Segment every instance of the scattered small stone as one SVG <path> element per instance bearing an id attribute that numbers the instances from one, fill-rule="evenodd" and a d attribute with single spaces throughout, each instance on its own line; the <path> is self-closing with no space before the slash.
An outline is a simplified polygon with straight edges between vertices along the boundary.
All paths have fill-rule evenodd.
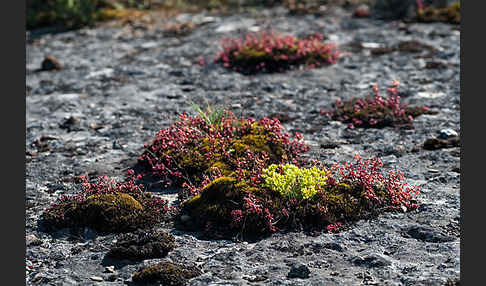
<path id="1" fill-rule="evenodd" d="M 113 274 L 109 275 L 106 279 L 108 281 L 113 282 L 117 280 L 118 276 L 117 274 Z"/>
<path id="2" fill-rule="evenodd" d="M 448 65 L 446 63 L 434 61 L 427 61 L 425 65 L 425 69 L 444 69 L 448 67 Z"/>
<path id="3" fill-rule="evenodd" d="M 63 69 L 63 65 L 55 58 L 51 56 L 47 56 L 42 62 L 41 65 L 41 69 L 39 70 L 46 71 L 58 71 Z"/>
<path id="4" fill-rule="evenodd" d="M 81 130 L 80 129 L 80 119 L 76 117 L 71 116 L 65 120 L 59 127 L 62 129 L 67 129 L 68 132 Z"/>
<path id="5" fill-rule="evenodd" d="M 436 150 L 444 148 L 460 147 L 460 141 L 458 137 L 453 137 L 451 138 L 446 139 L 434 138 L 430 138 L 425 141 L 423 145 L 424 150 Z"/>
<path id="6" fill-rule="evenodd" d="M 102 277 L 96 276 L 91 276 L 90 279 L 94 281 L 101 282 L 104 280 Z"/>
<path id="7" fill-rule="evenodd" d="M 456 238 L 443 234 L 438 230 L 428 226 L 415 225 L 405 229 L 404 236 L 412 238 L 426 242 L 432 242 L 437 243 L 453 241 Z"/>
<path id="8" fill-rule="evenodd" d="M 105 269 L 105 273 L 114 273 L 115 271 L 115 266 L 106 266 Z"/>
<path id="9" fill-rule="evenodd" d="M 301 263 L 297 263 L 292 265 L 290 270 L 288 274 L 288 278 L 302 278 L 304 279 L 309 278 L 310 271 L 308 267 L 305 265 Z"/>
<path id="10" fill-rule="evenodd" d="M 29 235 L 27 235 L 26 238 L 26 245 L 30 245 L 31 243 L 37 239 L 37 237 L 33 234 Z"/>
<path id="11" fill-rule="evenodd" d="M 195 27 L 194 23 L 188 22 L 183 22 L 185 21 L 182 22 L 170 23 L 166 25 L 165 29 L 164 30 L 164 35 L 167 36 L 183 36 L 187 35 L 192 32 L 192 31 Z"/>
<path id="12" fill-rule="evenodd" d="M 461 285 L 460 280 L 460 278 L 449 278 L 444 285 L 445 286 L 459 286 Z"/>
<path id="13" fill-rule="evenodd" d="M 445 96 L 445 93 L 441 92 L 431 93 L 433 92 L 418 92 L 417 95 L 418 97 L 427 98 L 431 98 L 429 99 L 441 97 Z"/>
<path id="14" fill-rule="evenodd" d="M 365 266 L 371 268 L 388 266 L 391 265 L 391 262 L 383 257 L 378 255 L 373 254 L 365 257 L 364 258 L 360 257 L 356 257 L 351 261 L 356 265 L 361 266 Z"/>
<path id="15" fill-rule="evenodd" d="M 398 44 L 396 48 L 398 50 L 401 52 L 412 53 L 420 53 L 424 51 L 428 51 L 430 52 L 435 51 L 435 48 L 431 46 L 418 41 L 412 40 L 410 41 L 403 41 Z"/>
<path id="16" fill-rule="evenodd" d="M 337 142 L 327 140 L 323 140 L 325 141 L 320 142 L 320 148 L 325 149 L 334 149 L 339 147 L 341 145 Z"/>
<path id="17" fill-rule="evenodd" d="M 367 49 L 376 49 L 381 47 L 381 44 L 377 43 L 369 42 L 363 42 L 362 44 L 361 42 L 361 47 Z"/>
<path id="18" fill-rule="evenodd" d="M 107 68 L 102 70 L 96 71 L 91 73 L 86 76 L 86 79 L 94 78 L 99 76 L 103 76 L 108 77 L 112 76 L 114 72 L 114 70 L 110 68 Z"/>
<path id="19" fill-rule="evenodd" d="M 269 116 L 270 118 L 274 118 L 274 117 L 278 119 L 281 123 L 287 123 L 295 120 L 296 118 L 292 116 L 290 116 L 286 113 L 274 113 Z"/>
<path id="20" fill-rule="evenodd" d="M 440 130 L 439 134 L 439 138 L 443 139 L 447 139 L 452 137 L 456 137 L 460 135 L 454 130 L 449 128 L 448 129 L 444 129 Z"/>
<path id="21" fill-rule="evenodd" d="M 269 278 L 268 277 L 264 275 L 244 275 L 242 278 L 250 282 L 259 282 L 264 281 Z"/>
<path id="22" fill-rule="evenodd" d="M 143 43 L 140 47 L 144 49 L 149 49 L 159 46 L 160 44 L 156 42 L 145 42 L 147 43 Z"/>
<path id="23" fill-rule="evenodd" d="M 343 251 L 343 247 L 338 243 L 334 242 L 328 242 L 330 243 L 326 243 L 322 246 L 325 248 L 341 252 Z"/>
<path id="24" fill-rule="evenodd" d="M 364 4 L 362 4 L 355 9 L 353 13 L 353 16 L 359 18 L 366 18 L 370 16 L 370 9 L 368 5 Z"/>
<path id="25" fill-rule="evenodd" d="M 374 48 L 370 50 L 370 53 L 374 56 L 380 56 L 382 55 L 391 53 L 395 51 L 395 49 L 391 47 L 377 47 L 379 48 Z"/>

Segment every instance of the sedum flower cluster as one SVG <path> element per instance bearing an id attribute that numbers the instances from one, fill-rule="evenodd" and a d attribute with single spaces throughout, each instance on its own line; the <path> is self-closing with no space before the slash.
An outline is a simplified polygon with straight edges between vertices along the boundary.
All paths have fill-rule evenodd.
<path id="1" fill-rule="evenodd" d="M 279 165 L 273 164 L 263 170 L 262 176 L 264 180 L 264 186 L 280 193 L 281 195 L 286 196 L 292 199 L 308 199 L 315 195 L 326 183 L 328 176 L 328 172 L 315 166 L 311 168 L 300 168 L 292 164 L 287 164 Z"/>

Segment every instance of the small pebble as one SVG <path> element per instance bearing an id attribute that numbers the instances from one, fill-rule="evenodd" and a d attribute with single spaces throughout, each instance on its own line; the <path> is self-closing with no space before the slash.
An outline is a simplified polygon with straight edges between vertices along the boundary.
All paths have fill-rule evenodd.
<path id="1" fill-rule="evenodd" d="M 440 130 L 439 134 L 439 138 L 443 139 L 447 139 L 453 137 L 457 137 L 458 135 L 458 134 L 455 130 L 448 128 L 449 129 L 444 129 Z"/>
<path id="2" fill-rule="evenodd" d="M 299 263 L 292 265 L 290 270 L 288 274 L 288 278 L 302 278 L 304 279 L 309 278 L 310 271 L 308 267 L 306 265 Z"/>
<path id="3" fill-rule="evenodd" d="M 48 71 L 59 70 L 63 69 L 63 67 L 56 58 L 55 58 L 51 56 L 46 56 L 41 65 L 41 70 L 44 71 Z"/>
<path id="4" fill-rule="evenodd" d="M 103 281 L 103 278 L 98 276 L 91 276 L 90 279 L 94 281 L 100 282 Z"/>
<path id="5" fill-rule="evenodd" d="M 359 6 L 354 10 L 353 15 L 355 17 L 362 18 L 366 18 L 370 16 L 370 9 L 368 5 L 364 4 L 363 4 Z"/>
<path id="6" fill-rule="evenodd" d="M 109 266 L 105 267 L 105 272 L 108 273 L 114 273 L 115 271 L 115 267 L 113 266 Z"/>
<path id="7" fill-rule="evenodd" d="M 361 44 L 362 48 L 371 49 L 375 49 L 380 47 L 382 46 L 378 43 L 368 42 L 364 42 L 362 43 Z"/>
<path id="8" fill-rule="evenodd" d="M 27 235 L 26 238 L 26 245 L 29 245 L 36 240 L 37 240 L 37 237 L 33 234 L 29 235 Z"/>

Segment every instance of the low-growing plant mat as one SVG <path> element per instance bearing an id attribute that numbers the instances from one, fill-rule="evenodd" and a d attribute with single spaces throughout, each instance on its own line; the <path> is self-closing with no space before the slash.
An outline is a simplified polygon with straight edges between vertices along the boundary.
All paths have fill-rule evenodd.
<path id="1" fill-rule="evenodd" d="M 405 211 L 419 208 L 414 198 L 419 193 L 418 186 L 409 186 L 400 182 L 405 178 L 400 171 L 392 171 L 384 172 L 380 169 L 383 165 L 380 159 L 364 160 L 357 156 L 357 161 L 353 164 L 348 162 L 328 168 L 321 167 L 301 168 L 291 164 L 281 165 L 271 165 L 259 175 L 261 184 L 255 185 L 234 178 L 221 176 L 205 186 L 199 194 L 184 203 L 182 215 L 190 216 L 182 226 L 193 230 L 197 230 L 210 237 L 232 237 L 256 239 L 280 230 L 292 230 L 323 231 L 334 232 L 339 230 L 343 224 L 366 218 L 373 217 L 384 211 L 396 210 Z"/>
<path id="2" fill-rule="evenodd" d="M 110 179 L 106 176 L 100 177 L 93 183 L 89 182 L 88 176 L 83 177 L 82 191 L 76 195 L 70 196 L 61 196 L 59 199 L 43 212 L 40 223 L 43 228 L 49 231 L 68 227 L 77 228 L 89 227 L 101 233 L 123 232 L 127 232 L 139 229 L 147 229 L 152 227 L 166 218 L 170 210 L 167 201 L 151 196 L 150 194 L 142 191 L 143 187 L 135 185 L 133 179 L 125 183 Z"/>
<path id="3" fill-rule="evenodd" d="M 393 127 L 409 129 L 413 129 L 413 119 L 423 114 L 437 114 L 437 111 L 430 110 L 427 106 L 408 106 L 400 102 L 400 96 L 398 96 L 398 87 L 399 83 L 395 82 L 393 86 L 387 89 L 388 95 L 384 97 L 379 94 L 379 90 L 377 85 L 373 86 L 375 97 L 355 98 L 343 102 L 337 100 L 335 108 L 329 111 L 322 111 L 320 112 L 334 120 L 338 120 L 348 124 L 348 128 L 353 129 L 356 127 L 365 128 L 376 128 Z"/>
<path id="4" fill-rule="evenodd" d="M 323 43 L 324 36 L 320 34 L 311 35 L 306 39 L 300 39 L 291 35 L 279 35 L 270 30 L 270 32 L 250 33 L 241 38 L 225 38 L 222 42 L 222 50 L 217 57 L 215 61 L 232 70 L 246 74 L 252 74 L 260 72 L 282 72 L 289 69 L 302 67 L 313 68 L 333 64 L 338 60 L 339 54 L 337 46 L 332 43 Z"/>
<path id="5" fill-rule="evenodd" d="M 306 151 L 308 147 L 302 140 L 302 136 L 298 132 L 292 140 L 290 134 L 285 132 L 277 119 L 264 118 L 258 121 L 252 118 L 238 118 L 232 112 L 225 110 L 212 110 L 208 109 L 195 116 L 184 114 L 180 115 L 179 120 L 167 128 L 160 130 L 156 135 L 152 143 L 146 145 L 144 153 L 139 157 L 139 161 L 150 173 L 158 178 L 167 185 L 184 186 L 191 190 L 193 195 L 216 174 L 239 178 L 256 176 L 265 167 L 273 163 L 284 163 L 289 162 L 300 164 L 299 154 Z"/>

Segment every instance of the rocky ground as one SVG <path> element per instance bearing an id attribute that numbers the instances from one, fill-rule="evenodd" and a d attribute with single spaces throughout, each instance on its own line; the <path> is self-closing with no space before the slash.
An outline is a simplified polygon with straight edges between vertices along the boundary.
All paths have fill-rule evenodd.
<path id="1" fill-rule="evenodd" d="M 351 12 L 340 8 L 330 9 L 323 15 L 289 15 L 285 8 L 271 8 L 230 16 L 211 16 L 203 14 L 181 14 L 176 20 L 191 22 L 196 26 L 189 35 L 177 37 L 164 32 L 164 21 L 134 22 L 122 26 L 111 23 L 58 34 L 27 35 L 26 58 L 26 285 L 130 285 L 132 274 L 142 266 L 163 260 L 197 265 L 204 273 L 189 281 L 188 285 L 444 285 L 458 280 L 460 275 L 460 147 L 426 150 L 421 147 L 426 139 L 437 137 L 444 128 L 460 134 L 460 33 L 458 25 L 439 23 L 424 24 L 352 18 Z M 366 158 L 380 157 L 387 167 L 403 170 L 408 183 L 421 185 L 420 210 L 408 213 L 388 213 L 369 221 L 360 221 L 350 229 L 336 234 L 324 233 L 312 236 L 302 233 L 277 234 L 256 242 L 236 242 L 225 240 L 200 240 L 197 236 L 165 226 L 160 228 L 175 235 L 177 247 L 164 259 L 152 259 L 139 262 L 124 261 L 112 263 L 104 257 L 118 235 L 99 235 L 90 229 L 74 234 L 65 229 L 52 234 L 41 232 L 37 225 L 41 212 L 61 194 L 71 194 L 80 189 L 75 178 L 86 173 L 92 176 L 107 174 L 122 179 L 125 170 L 134 166 L 146 143 L 150 143 L 155 133 L 175 121 L 180 112 L 192 112 L 190 102 L 223 105 L 237 113 L 252 117 L 279 116 L 288 132 L 301 131 L 312 148 L 308 156 L 329 163 L 352 160 L 354 153 Z M 278 74 L 242 75 L 212 63 L 223 37 L 269 28 L 282 33 L 302 35 L 318 32 L 327 36 L 329 41 L 337 43 L 343 52 L 338 64 L 313 70 L 296 70 Z M 400 93 L 403 101 L 411 105 L 426 105 L 437 111 L 437 115 L 422 115 L 414 120 L 414 129 L 347 129 L 344 123 L 326 120 L 319 111 L 331 107 L 335 100 L 371 95 L 370 84 L 388 85 L 394 78 L 401 82 Z M 413 39 L 433 48 L 413 53 L 399 50 L 381 55 L 372 55 L 375 47 L 389 47 Z M 64 67 L 58 71 L 39 71 L 45 56 L 55 57 Z M 177 190 L 165 190 L 155 184 L 148 190 L 173 202 L 177 199 Z M 199 63 L 202 58 L 207 64 L 202 67 Z"/>

